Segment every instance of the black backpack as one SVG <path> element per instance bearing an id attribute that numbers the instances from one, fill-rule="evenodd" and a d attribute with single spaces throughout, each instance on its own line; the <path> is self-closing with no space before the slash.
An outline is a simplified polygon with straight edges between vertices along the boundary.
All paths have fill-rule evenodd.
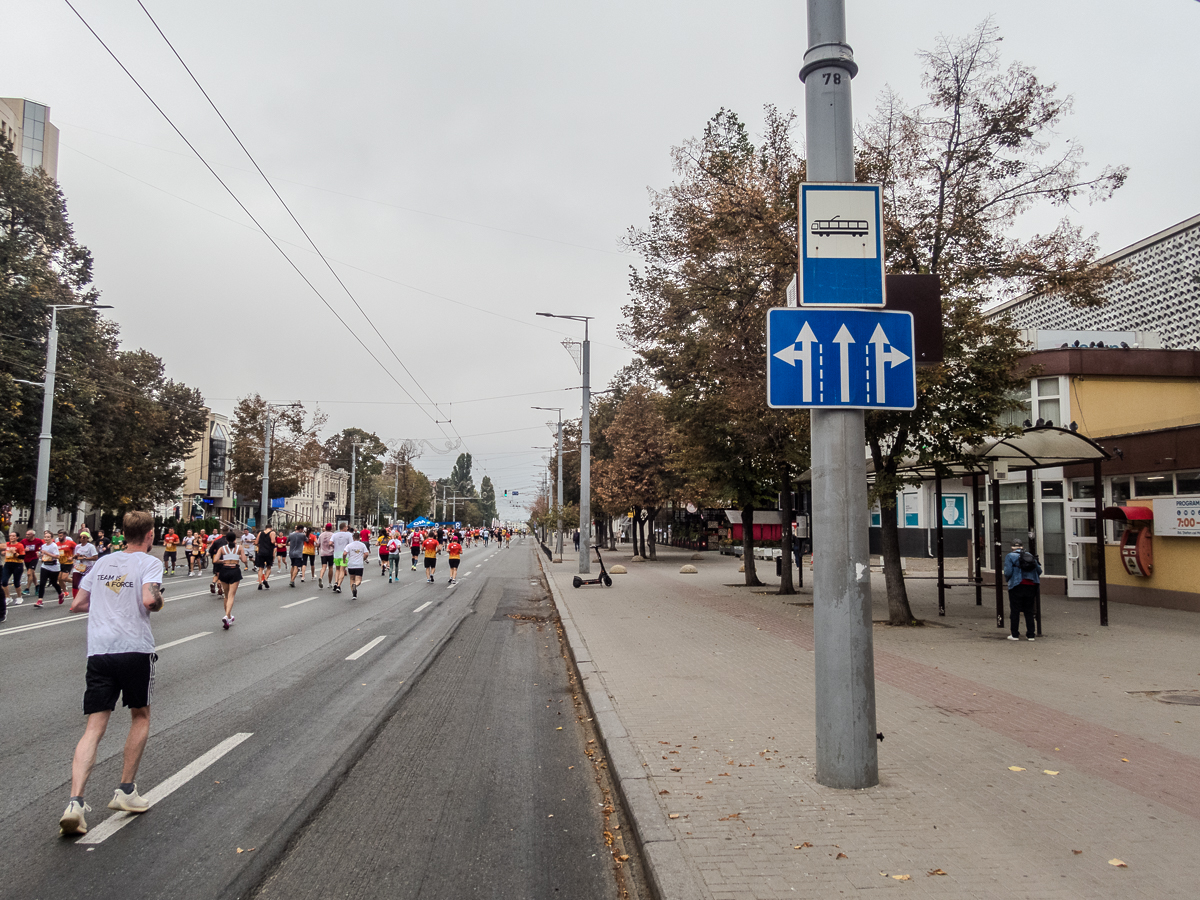
<path id="1" fill-rule="evenodd" d="M 1037 561 L 1035 556 L 1028 550 L 1022 550 L 1019 557 L 1019 567 L 1022 573 L 1035 573 L 1037 569 Z"/>

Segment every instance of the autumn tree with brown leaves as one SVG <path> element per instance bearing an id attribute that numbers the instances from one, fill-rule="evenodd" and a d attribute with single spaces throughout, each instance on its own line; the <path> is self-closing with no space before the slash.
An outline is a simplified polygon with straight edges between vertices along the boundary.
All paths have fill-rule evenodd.
<path id="1" fill-rule="evenodd" d="M 797 193 L 805 169 L 792 144 L 794 117 L 767 106 L 763 134 L 757 146 L 736 114 L 723 109 L 709 121 L 702 136 L 673 149 L 675 183 L 663 190 L 651 192 L 651 217 L 647 228 L 630 230 L 626 243 L 643 257 L 643 269 L 632 273 L 623 335 L 667 392 L 663 412 L 680 437 L 675 461 L 681 476 L 697 494 L 734 502 L 742 511 L 745 583 L 759 585 L 753 553 L 753 515 L 755 507 L 791 487 L 792 479 L 808 466 L 808 417 L 806 412 L 770 409 L 766 402 L 766 310 L 784 305 L 787 286 L 796 271 Z M 783 593 L 791 593 L 790 529 L 785 528 Z"/>
<path id="2" fill-rule="evenodd" d="M 964 39 L 940 39 L 933 51 L 922 53 L 927 102 L 909 109 L 894 92 L 886 92 L 858 138 L 857 179 L 883 184 L 887 271 L 934 274 L 942 279 L 945 363 L 918 370 L 918 406 L 912 412 L 874 412 L 867 414 L 867 435 L 882 506 L 883 553 L 891 624 L 913 623 L 902 574 L 895 509 L 895 492 L 908 480 L 899 469 L 902 459 L 951 462 L 961 458 L 963 450 L 998 432 L 998 416 L 1011 405 L 1010 394 L 1021 382 L 1012 375 L 1014 364 L 1027 352 L 1012 327 L 984 319 L 983 303 L 1028 291 L 1058 294 L 1081 306 L 1100 304 L 1102 286 L 1118 274 L 1110 265 L 1097 264 L 1097 237 L 1087 237 L 1065 217 L 1053 231 L 1023 239 L 1013 236 L 1020 215 L 1038 206 L 1065 207 L 1081 197 L 1093 202 L 1107 199 L 1125 181 L 1126 169 L 1109 167 L 1087 178 L 1079 144 L 1055 139 L 1055 130 L 1070 110 L 1071 98 L 1059 96 L 1055 85 L 1043 83 L 1028 65 L 1001 63 L 999 30 L 988 19 Z"/>
<path id="3" fill-rule="evenodd" d="M 318 439 L 319 432 L 327 417 L 319 411 L 309 417 L 301 405 L 273 410 L 271 415 L 272 429 L 269 477 L 269 489 L 276 497 L 289 497 L 299 492 L 302 476 L 325 460 L 325 451 Z M 258 393 L 238 399 L 231 422 L 232 444 L 230 463 L 233 489 L 243 498 L 262 497 L 263 448 L 265 432 L 267 403 Z"/>

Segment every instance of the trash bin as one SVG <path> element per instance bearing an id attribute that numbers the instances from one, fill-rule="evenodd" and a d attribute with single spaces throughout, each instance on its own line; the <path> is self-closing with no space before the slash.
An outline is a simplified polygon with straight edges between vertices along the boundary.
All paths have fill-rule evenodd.
<path id="1" fill-rule="evenodd" d="M 782 555 L 775 557 L 776 576 L 782 578 Z"/>

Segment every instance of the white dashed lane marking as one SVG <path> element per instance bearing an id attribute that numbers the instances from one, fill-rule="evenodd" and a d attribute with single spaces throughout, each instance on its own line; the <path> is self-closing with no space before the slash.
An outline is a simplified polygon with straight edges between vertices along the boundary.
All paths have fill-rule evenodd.
<path id="1" fill-rule="evenodd" d="M 384 635 L 376 638 L 369 642 L 361 648 L 345 658 L 348 661 L 353 661 L 358 659 L 363 656 L 383 641 L 388 636 Z"/>
<path id="2" fill-rule="evenodd" d="M 415 613 L 417 613 L 422 611 L 428 607 L 432 605 L 432 601 L 428 601 L 412 611 Z"/>
<path id="3" fill-rule="evenodd" d="M 295 601 L 291 603 L 283 605 L 279 608 L 285 609 L 294 607 L 311 601 L 318 598 L 314 595 L 313 597 L 305 598 L 301 600 Z"/>
<path id="4" fill-rule="evenodd" d="M 193 640 L 214 633 L 206 631 L 163 644 L 155 647 L 155 652 L 167 649 Z"/>

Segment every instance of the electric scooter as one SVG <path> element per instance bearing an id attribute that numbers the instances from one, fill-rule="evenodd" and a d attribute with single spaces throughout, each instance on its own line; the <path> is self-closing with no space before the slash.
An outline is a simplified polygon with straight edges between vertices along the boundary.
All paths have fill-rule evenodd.
<path id="1" fill-rule="evenodd" d="M 584 579 L 577 575 L 573 580 L 573 585 L 576 589 L 583 585 L 589 585 L 602 584 L 607 587 L 612 585 L 612 579 L 605 569 L 598 545 L 593 545 L 600 567 L 600 573 L 595 579 Z"/>

